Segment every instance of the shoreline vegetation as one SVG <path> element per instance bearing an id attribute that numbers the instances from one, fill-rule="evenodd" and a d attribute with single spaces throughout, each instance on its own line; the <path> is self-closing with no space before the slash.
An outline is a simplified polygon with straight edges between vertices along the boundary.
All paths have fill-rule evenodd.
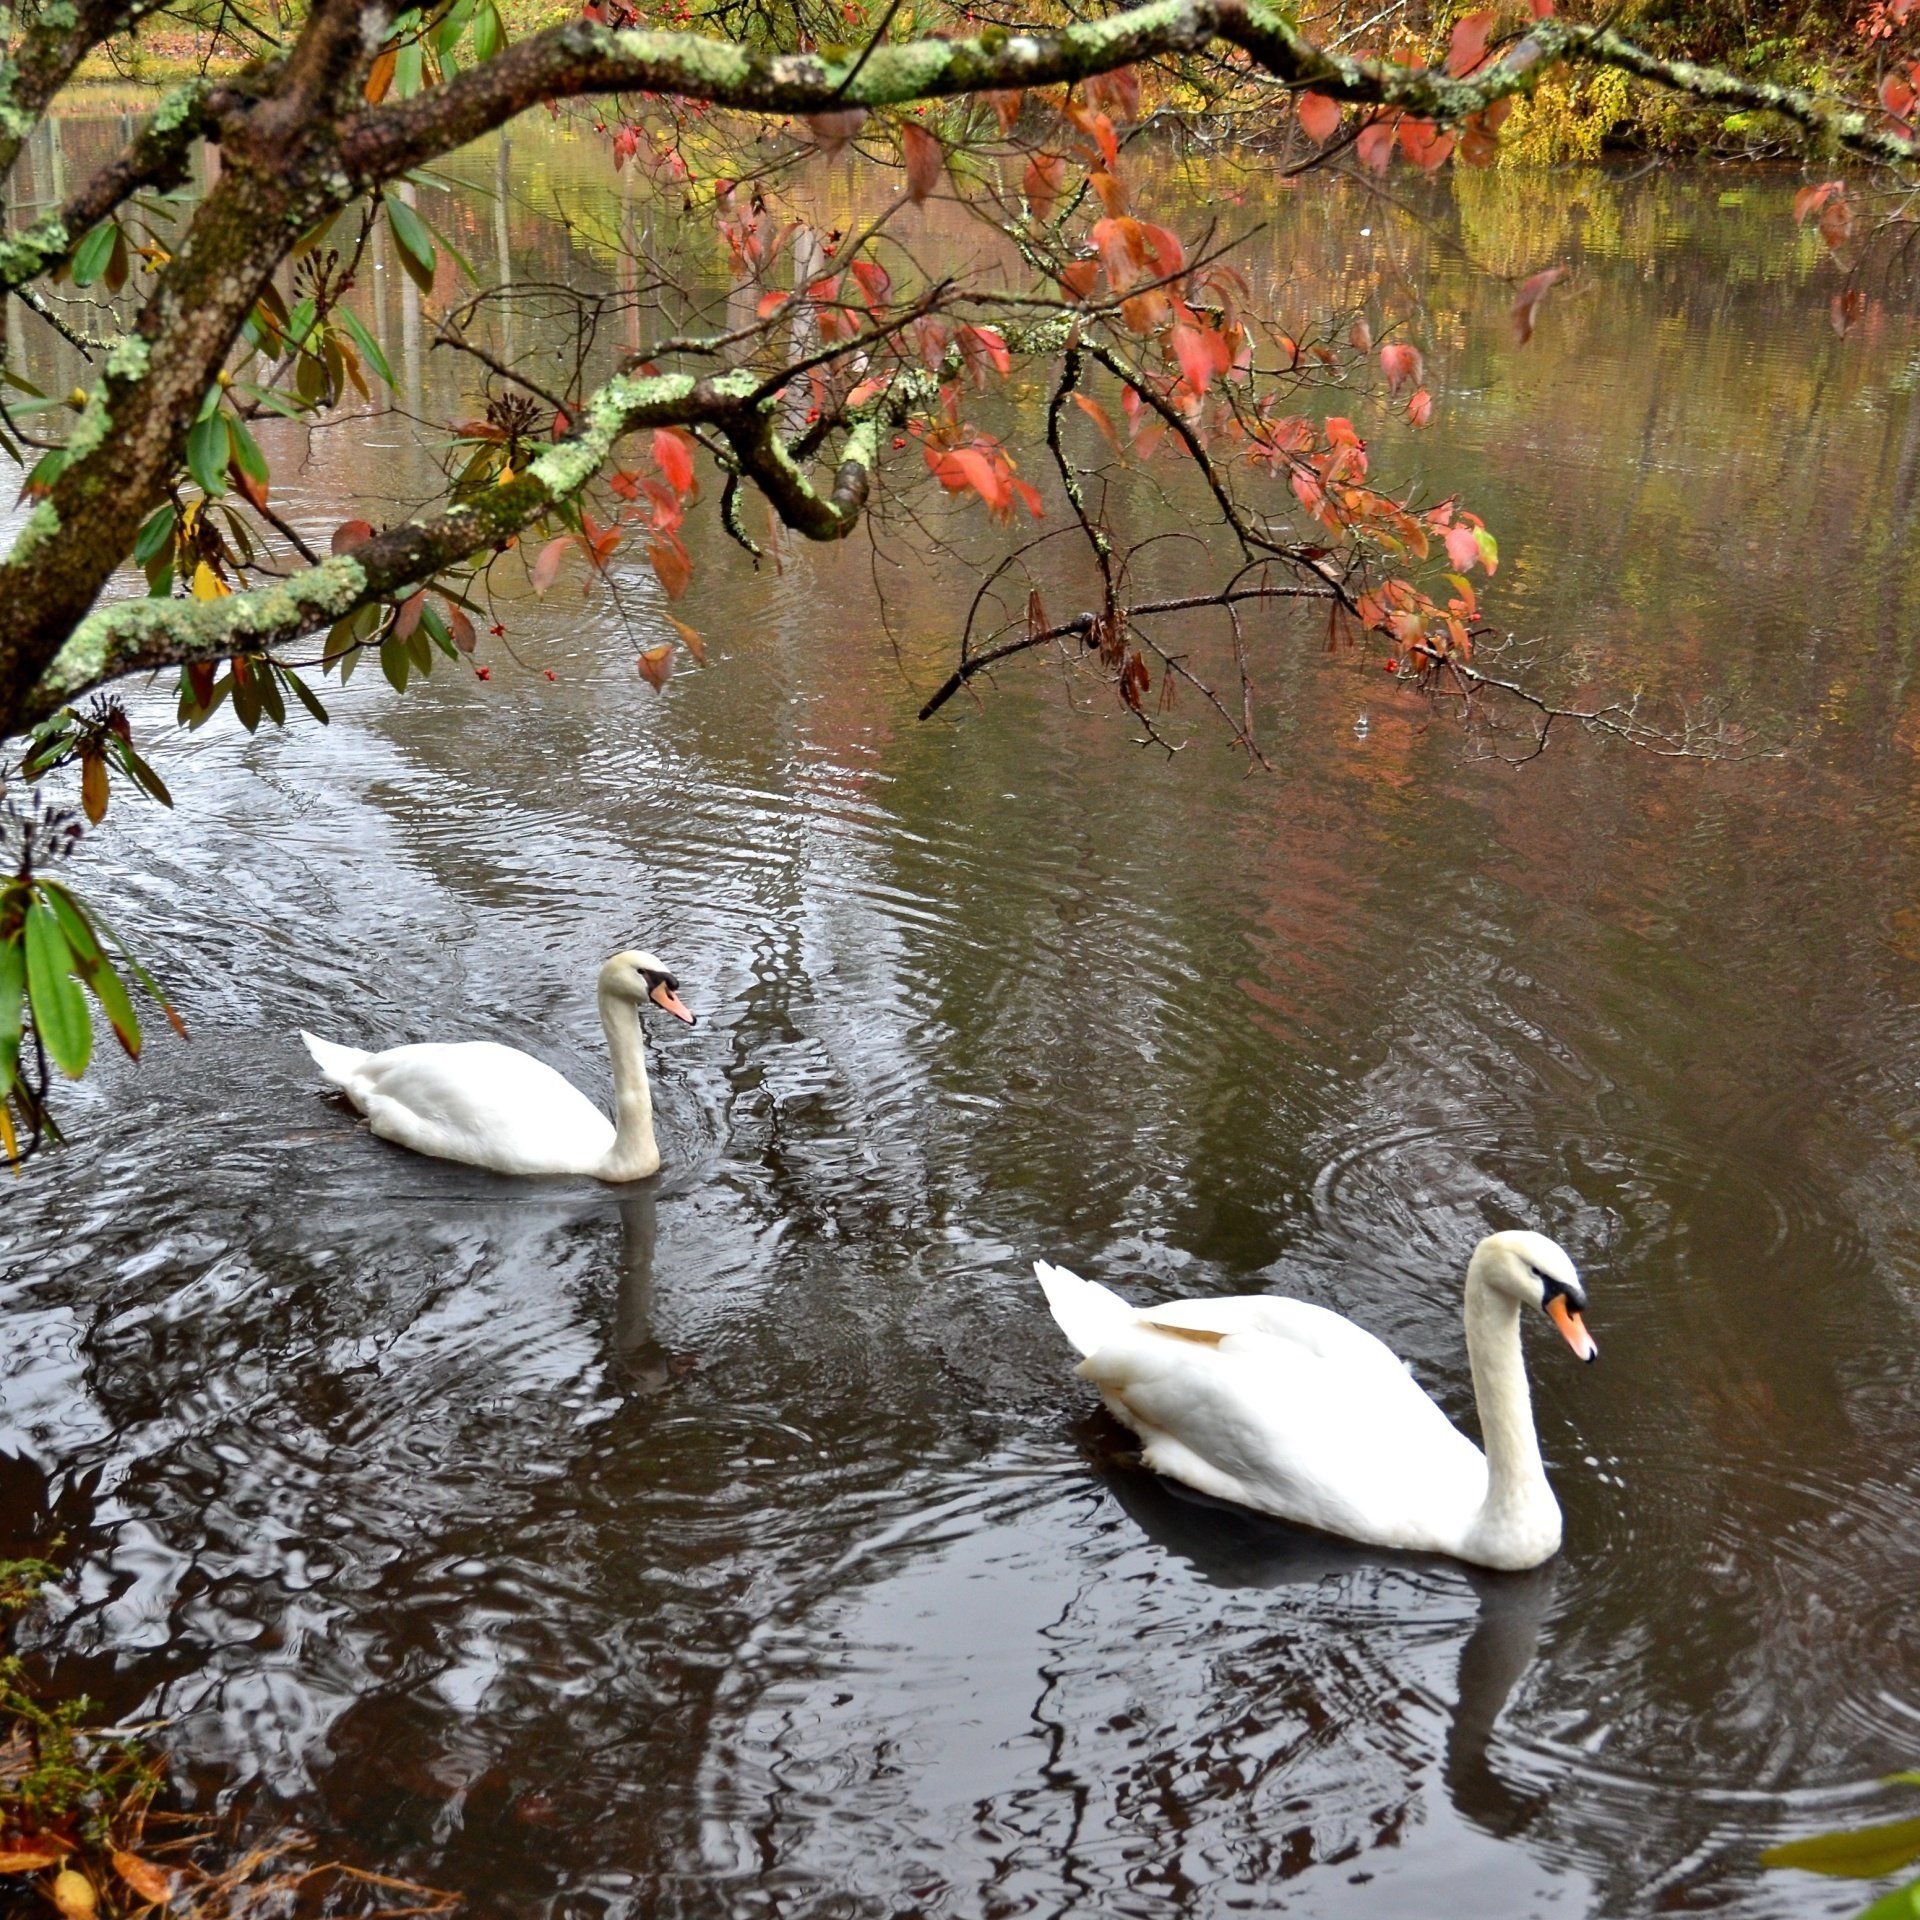
<path id="1" fill-rule="evenodd" d="M 246 1846 L 230 1841 L 217 1822 L 168 1807 L 166 1760 L 151 1727 L 93 1725 L 94 1705 L 85 1695 L 66 1694 L 15 1648 L 15 1634 L 62 1578 L 60 1568 L 43 1558 L 0 1560 L 0 1920 L 57 1914 L 64 1920 L 104 1920 L 160 1912 L 203 1920 L 240 1920 L 243 1915 L 319 1910 L 377 1920 L 447 1913 L 458 1904 L 454 1895 L 314 1856 L 311 1840 L 291 1829 Z"/>
<path id="2" fill-rule="evenodd" d="M 1519 168 L 1599 163 L 1606 160 L 1705 157 L 1798 160 L 1805 150 L 1763 114 L 1706 108 L 1612 68 L 1563 72 L 1516 102 L 1495 164 Z M 1825 0 L 1781 8 L 1767 35 L 1753 35 L 1738 7 L 1724 0 L 1684 8 L 1666 0 L 1627 0 L 1615 23 L 1657 52 L 1713 60 L 1749 78 L 1840 97 L 1872 83 L 1885 48 L 1854 9 Z M 95 51 L 79 68 L 65 109 L 71 112 L 138 111 L 154 93 L 200 76 L 227 77 L 239 71 L 242 62 L 217 49 L 217 34 L 165 23 L 139 26 L 125 49 Z M 515 40 L 565 21 L 580 11 L 565 0 L 501 0 L 500 15 Z M 1328 38 L 1342 39 L 1378 9 L 1336 9 L 1328 15 Z M 1432 8 L 1430 37 L 1443 48 L 1448 24 L 1466 5 Z M 1277 116 L 1276 140 L 1294 140 L 1292 115 Z M 1703 48 L 1696 29 L 1702 15 L 1717 27 Z"/>

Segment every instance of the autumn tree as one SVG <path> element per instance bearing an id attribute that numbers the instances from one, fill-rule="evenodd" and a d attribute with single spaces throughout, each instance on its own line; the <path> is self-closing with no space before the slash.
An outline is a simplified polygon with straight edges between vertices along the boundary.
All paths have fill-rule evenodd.
<path id="1" fill-rule="evenodd" d="M 1433 408 L 1418 341 L 1352 314 L 1306 321 L 1262 309 L 1234 260 L 1234 235 L 1197 205 L 1148 205 L 1136 156 L 1179 127 L 1228 117 L 1282 166 L 1433 170 L 1493 162 L 1512 102 L 1566 66 L 1607 66 L 1711 107 L 1760 113 L 1819 153 L 1888 169 L 1908 163 L 1915 75 L 1887 61 L 1878 97 L 1848 103 L 1695 63 L 1516 0 L 1456 17 L 1433 41 L 1329 34 L 1271 0 L 1165 0 L 1086 15 L 1060 0 L 816 4 L 593 0 L 579 18 L 512 40 L 495 0 L 318 0 L 290 22 L 226 0 L 194 16 L 209 57 L 203 75 L 160 98 L 117 155 L 0 242 L 0 326 L 52 329 L 88 360 L 88 383 L 63 397 L 11 376 L 0 428 L 31 505 L 0 568 L 0 734 L 17 774 L 0 889 L 0 1148 L 9 1158 L 45 1136 L 50 1071 L 85 1071 L 95 1003 L 129 1053 L 141 1046 L 135 996 L 161 992 L 50 867 L 82 829 L 61 785 L 97 821 L 117 782 L 168 799 L 108 686 L 125 675 L 177 672 L 180 716 L 195 725 L 227 702 L 248 728 L 324 716 L 324 684 L 371 657 L 399 688 L 481 645 L 503 565 L 547 587 L 563 566 L 605 573 L 617 553 L 643 553 L 669 597 L 687 584 L 686 514 L 717 513 L 748 563 L 776 528 L 814 542 L 843 540 L 888 503 L 944 493 L 1029 532 L 1049 513 L 1080 551 L 1079 605 L 1017 594 L 1013 619 L 957 631 L 954 671 L 927 711 L 997 661 L 1057 645 L 1102 677 L 1150 734 L 1157 690 L 1182 678 L 1250 755 L 1255 649 L 1276 602 L 1310 602 L 1326 631 L 1375 640 L 1391 672 L 1465 703 L 1494 683 L 1473 658 L 1481 595 L 1499 548 L 1466 502 L 1412 498 L 1372 469 L 1362 415 L 1385 406 L 1424 426 Z M 455 422 L 443 498 L 392 523 L 298 524 L 281 512 L 257 427 L 268 417 L 315 423 L 392 379 L 396 342 L 376 337 L 352 297 L 373 234 L 429 290 L 448 244 L 416 210 L 410 175 L 529 110 L 586 100 L 606 135 L 608 166 L 639 169 L 682 227 L 723 252 L 733 288 L 722 312 L 687 285 L 651 285 L 652 337 L 555 388 L 481 344 L 477 316 L 512 290 L 478 287 L 439 314 L 441 343 L 472 354 L 484 405 Z M 1143 601 L 1087 473 L 1103 460 L 1162 458 L 1198 471 L 1229 557 L 1204 592 Z M 129 45 L 162 11 L 149 0 L 31 0 L 14 11 L 0 83 L 0 176 L 92 57 Z M 819 152 L 848 150 L 890 190 L 861 231 L 821 232 L 788 192 Z M 996 266 L 956 279 L 915 253 L 912 210 L 935 194 L 958 201 L 991 239 Z M 1049 393 L 1043 442 L 1014 448 L 982 424 L 983 399 L 1018 366 Z M 1216 685 L 1160 639 L 1167 616 L 1219 622 L 1232 670 Z M 1855 227 L 1847 185 L 1814 183 L 1799 209 L 1840 249 Z M 1545 261 L 1512 302 L 1522 340 L 1559 276 Z M 639 650 L 656 685 L 692 627 Z"/>

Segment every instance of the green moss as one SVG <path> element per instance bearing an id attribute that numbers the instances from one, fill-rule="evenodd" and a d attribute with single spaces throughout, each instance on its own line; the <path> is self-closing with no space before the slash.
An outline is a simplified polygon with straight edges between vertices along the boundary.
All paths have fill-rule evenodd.
<path id="1" fill-rule="evenodd" d="M 50 500 L 42 500 L 31 512 L 16 538 L 7 565 L 19 565 L 58 531 L 61 523 L 58 513 Z"/>

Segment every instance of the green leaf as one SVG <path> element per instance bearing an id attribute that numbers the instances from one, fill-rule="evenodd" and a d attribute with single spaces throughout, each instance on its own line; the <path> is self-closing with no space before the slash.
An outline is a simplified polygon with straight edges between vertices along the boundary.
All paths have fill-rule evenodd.
<path id="1" fill-rule="evenodd" d="M 1839 1877 L 1871 1879 L 1894 1873 L 1920 1858 L 1920 1817 L 1816 1835 L 1770 1848 L 1760 1856 L 1765 1867 L 1795 1867 L 1804 1871 Z"/>
<path id="2" fill-rule="evenodd" d="M 408 682 L 409 668 L 408 645 L 406 641 L 389 638 L 381 643 L 380 656 L 383 672 L 396 691 L 405 692 Z"/>
<path id="3" fill-rule="evenodd" d="M 422 223 L 438 242 L 440 249 L 452 259 L 463 275 L 470 282 L 478 283 L 478 277 L 471 261 L 439 225 L 423 219 Z"/>
<path id="4" fill-rule="evenodd" d="M 91 1055 L 92 1029 L 83 993 L 72 975 L 73 956 L 53 910 L 38 900 L 29 905 L 25 919 L 26 978 L 35 1029 L 54 1062 L 68 1077 L 77 1079 L 84 1073 Z"/>
<path id="5" fill-rule="evenodd" d="M 327 709 L 299 675 L 288 669 L 277 668 L 278 676 L 294 693 L 312 717 L 323 725 L 331 723 Z"/>
<path id="6" fill-rule="evenodd" d="M 506 28 L 494 0 L 483 0 L 476 10 L 472 24 L 471 51 L 477 65 L 492 59 L 501 49 L 507 40 Z"/>
<path id="7" fill-rule="evenodd" d="M 0 1100 L 4 1099 L 14 1083 L 23 1028 L 25 984 L 25 957 L 22 937 L 18 933 L 0 944 Z"/>
<path id="8" fill-rule="evenodd" d="M 1920 1879 L 1881 1896 L 1858 1916 L 1856 1920 L 1920 1920 Z"/>
<path id="9" fill-rule="evenodd" d="M 264 489 L 270 482 L 270 471 L 267 460 L 244 422 L 236 416 L 228 418 L 228 427 L 232 442 L 233 455 L 242 471 Z"/>
<path id="10" fill-rule="evenodd" d="M 103 963 L 89 978 L 88 983 L 121 1047 L 131 1059 L 139 1060 L 142 1043 L 140 1027 L 126 986 L 110 963 Z"/>
<path id="11" fill-rule="evenodd" d="M 424 72 L 424 52 L 420 42 L 416 40 L 398 49 L 392 91 L 394 98 L 405 101 L 421 91 Z"/>
<path id="12" fill-rule="evenodd" d="M 133 548 L 133 558 L 136 564 L 144 568 L 159 555 L 170 550 L 175 530 L 175 508 L 169 502 L 156 509 L 141 526 Z"/>
<path id="13" fill-rule="evenodd" d="M 390 388 L 396 385 L 390 366 L 380 346 L 371 333 L 349 309 L 342 307 L 335 311 L 333 318 L 350 336 L 367 362 Z"/>
<path id="14" fill-rule="evenodd" d="M 73 285 L 82 289 L 92 286 L 104 276 L 111 259 L 118 230 L 115 222 L 108 220 L 90 229 L 72 255 L 70 272 Z"/>
<path id="15" fill-rule="evenodd" d="M 383 200 L 403 268 L 424 292 L 431 292 L 437 260 L 432 236 L 420 216 L 393 191 L 385 190 Z"/>
<path id="16" fill-rule="evenodd" d="M 128 743 L 115 737 L 112 744 L 115 756 L 128 776 L 152 798 L 171 809 L 173 803 L 170 791 L 158 773 L 144 757 Z"/>
<path id="17" fill-rule="evenodd" d="M 215 413 L 197 422 L 189 432 L 186 448 L 186 463 L 191 476 L 208 496 L 217 497 L 228 490 L 226 470 L 230 453 L 230 441 L 227 418 L 224 414 Z"/>
<path id="18" fill-rule="evenodd" d="M 77 967 L 84 973 L 104 962 L 104 953 L 85 910 L 74 896 L 60 883 L 42 880 L 39 889 L 58 922 Z"/>

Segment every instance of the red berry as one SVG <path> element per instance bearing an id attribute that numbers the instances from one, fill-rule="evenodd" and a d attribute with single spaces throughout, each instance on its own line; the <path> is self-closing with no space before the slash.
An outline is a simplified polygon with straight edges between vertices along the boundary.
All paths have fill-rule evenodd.
<path id="1" fill-rule="evenodd" d="M 483 681 L 490 680 L 491 674 L 490 668 L 483 666 L 475 669 L 476 677 Z"/>

